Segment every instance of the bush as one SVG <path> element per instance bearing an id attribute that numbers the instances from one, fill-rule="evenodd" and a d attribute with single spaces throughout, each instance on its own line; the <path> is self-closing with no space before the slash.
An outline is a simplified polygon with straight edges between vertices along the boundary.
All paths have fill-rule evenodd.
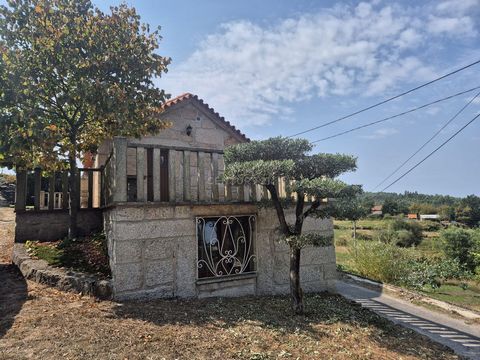
<path id="1" fill-rule="evenodd" d="M 401 285 L 417 289 L 421 289 L 426 286 L 430 286 L 434 289 L 439 288 L 447 279 L 458 279 L 470 277 L 469 273 L 465 271 L 457 260 L 437 258 L 418 258 L 410 260 L 407 266 L 408 270 L 406 277 L 402 281 Z"/>
<path id="2" fill-rule="evenodd" d="M 480 250 L 480 231 L 469 230 L 453 227 L 442 231 L 441 236 L 442 249 L 446 257 L 453 260 L 456 260 L 469 271 L 474 272 L 477 266 L 480 266 L 480 259 L 477 255 Z"/>
<path id="3" fill-rule="evenodd" d="M 438 222 L 430 221 L 422 221 L 424 222 L 420 222 L 420 224 L 423 230 L 426 231 L 432 232 L 434 231 L 438 231 L 442 229 L 442 225 Z"/>
<path id="4" fill-rule="evenodd" d="M 361 275 L 374 280 L 408 287 L 410 288 L 421 289 L 426 286 L 430 286 L 435 289 L 441 286 L 443 282 L 449 279 L 459 279 L 471 277 L 471 273 L 465 270 L 457 260 L 438 258 L 419 258 L 413 250 L 399 247 L 391 243 L 369 242 L 362 242 L 358 244 L 357 251 L 351 250 L 352 260 L 352 264 L 355 271 Z"/>
<path id="5" fill-rule="evenodd" d="M 396 219 L 391 221 L 389 227 L 383 230 L 379 230 L 374 233 L 374 239 L 383 243 L 388 244 L 394 244 L 401 247 L 409 247 L 414 245 L 418 245 L 421 241 L 423 237 L 422 229 L 420 225 L 416 222 L 412 221 L 408 221 L 401 219 Z"/>
<path id="6" fill-rule="evenodd" d="M 339 236 L 336 240 L 336 245 L 339 246 L 348 246 L 349 241 L 349 237 L 347 236 Z"/>
<path id="7" fill-rule="evenodd" d="M 352 263 L 354 267 L 359 274 L 368 278 L 388 283 L 399 283 L 404 279 L 407 274 L 408 268 L 408 260 L 412 258 L 410 250 L 397 247 L 397 246 L 390 243 L 383 243 L 374 241 L 372 242 L 360 242 L 357 247 L 356 251 L 352 250 Z"/>

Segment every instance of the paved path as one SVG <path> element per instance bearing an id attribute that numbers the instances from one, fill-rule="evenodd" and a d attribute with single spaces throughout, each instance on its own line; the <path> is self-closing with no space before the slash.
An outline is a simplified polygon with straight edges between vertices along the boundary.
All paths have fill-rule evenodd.
<path id="1" fill-rule="evenodd" d="M 480 325 L 476 324 L 470 325 L 461 320 L 452 318 L 447 315 L 429 310 L 406 301 L 384 294 L 380 291 L 371 290 L 352 283 L 338 280 L 337 283 L 337 289 L 338 293 L 353 301 L 357 302 L 396 323 L 401 324 L 431 338 L 433 340 L 449 347 L 454 350 L 457 354 L 473 359 L 480 359 Z"/>
<path id="2" fill-rule="evenodd" d="M 11 256 L 13 249 L 14 230 L 15 222 L 15 218 L 14 209 L 7 207 L 0 207 L 0 263 L 9 263 L 11 260 Z"/>

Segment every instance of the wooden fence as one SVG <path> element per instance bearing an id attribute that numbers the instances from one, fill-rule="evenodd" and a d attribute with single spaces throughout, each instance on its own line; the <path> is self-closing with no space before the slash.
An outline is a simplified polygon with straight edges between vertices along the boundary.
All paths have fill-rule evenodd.
<path id="1" fill-rule="evenodd" d="M 69 175 L 68 171 L 54 172 L 47 177 L 43 176 L 40 168 L 33 170 L 17 170 L 15 209 L 17 211 L 35 210 L 33 211 L 68 209 L 70 205 L 69 180 Z M 81 208 L 100 208 L 104 202 L 103 200 L 102 186 L 95 186 L 96 183 L 102 184 L 103 174 L 103 169 L 94 169 L 80 168 L 78 172 L 78 192 L 80 199 L 79 203 Z"/>
<path id="2" fill-rule="evenodd" d="M 104 167 L 104 189 L 106 204 L 122 202 L 158 202 L 181 203 L 206 203 L 247 202 L 258 201 L 262 199 L 268 199 L 269 195 L 265 187 L 258 185 L 240 185 L 221 182 L 221 178 L 225 169 L 223 151 L 211 149 L 172 147 L 160 145 L 150 145 L 133 142 L 125 138 L 118 137 L 113 140 L 113 149 Z M 280 197 L 291 196 L 287 191 L 285 179 L 279 179 L 277 184 Z"/>

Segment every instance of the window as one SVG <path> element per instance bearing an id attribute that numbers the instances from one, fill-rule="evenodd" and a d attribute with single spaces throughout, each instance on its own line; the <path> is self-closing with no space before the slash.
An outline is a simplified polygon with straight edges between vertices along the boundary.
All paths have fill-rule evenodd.
<path id="1" fill-rule="evenodd" d="M 196 218 L 197 228 L 198 258 L 197 265 L 199 279 L 204 278 L 209 278 L 220 277 L 245 273 L 251 273 L 255 271 L 254 236 L 255 238 L 255 221 L 256 219 L 254 215 L 247 215 L 243 216 L 200 217 Z"/>

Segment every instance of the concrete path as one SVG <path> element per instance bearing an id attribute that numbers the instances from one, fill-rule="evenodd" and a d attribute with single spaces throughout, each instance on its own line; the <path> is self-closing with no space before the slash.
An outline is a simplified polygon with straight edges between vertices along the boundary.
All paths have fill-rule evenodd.
<path id="1" fill-rule="evenodd" d="M 453 318 L 441 313 L 432 311 L 422 307 L 413 304 L 407 301 L 393 297 L 378 291 L 365 288 L 353 283 L 339 280 L 336 285 L 338 293 L 349 299 L 354 301 L 397 323 L 414 330 L 419 333 L 425 335 L 435 341 L 445 345 L 452 349 L 458 354 L 473 359 L 480 359 L 480 325 L 476 324 L 470 325 L 459 319 Z"/>

